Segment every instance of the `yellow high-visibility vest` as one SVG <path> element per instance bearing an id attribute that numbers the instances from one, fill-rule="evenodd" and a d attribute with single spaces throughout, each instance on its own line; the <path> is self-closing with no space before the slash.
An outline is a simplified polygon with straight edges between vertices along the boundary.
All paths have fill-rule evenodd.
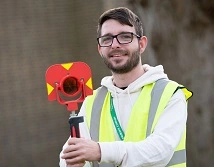
<path id="1" fill-rule="evenodd" d="M 160 116 L 164 110 L 170 99 L 177 89 L 181 89 L 184 93 L 187 101 L 192 95 L 192 92 L 188 90 L 183 86 L 173 81 L 162 79 L 150 84 L 144 86 L 139 96 L 132 109 L 131 113 L 125 134 L 124 142 L 128 141 L 137 142 L 143 140 L 152 133 Z M 110 94 L 105 87 L 100 87 L 102 88 L 97 89 L 92 96 L 88 96 L 86 100 L 86 121 L 88 126 L 90 130 L 91 136 L 93 140 L 103 142 L 111 142 L 116 140 L 114 134 L 114 130 L 112 124 L 112 119 L 110 113 Z M 186 167 L 186 127 L 182 137 L 182 138 L 173 155 L 173 156 L 167 166 L 168 167 Z M 109 164 L 109 167 L 111 167 L 115 165 Z M 100 167 L 103 165 L 99 165 Z"/>

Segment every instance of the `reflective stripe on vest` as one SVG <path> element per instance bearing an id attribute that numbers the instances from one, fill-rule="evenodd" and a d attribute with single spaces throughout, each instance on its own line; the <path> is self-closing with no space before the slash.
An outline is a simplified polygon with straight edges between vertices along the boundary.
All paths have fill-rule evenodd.
<path id="1" fill-rule="evenodd" d="M 171 82 L 164 80 L 160 80 L 156 82 L 156 83 L 152 90 L 151 95 L 151 106 L 149 110 L 149 113 L 147 126 L 146 137 L 150 135 L 152 132 L 159 117 L 162 112 L 157 110 L 163 110 L 167 104 L 172 95 L 179 85 L 177 83 L 170 81 Z M 92 109 L 91 117 L 87 120 L 90 127 L 90 131 L 92 139 L 96 141 L 99 141 L 99 136 L 100 120 L 101 112 L 104 101 L 105 97 L 106 99 L 107 89 L 104 87 L 102 87 L 97 90 L 96 96 L 91 99 L 91 102 L 95 101 L 94 102 Z M 184 135 L 182 143 L 183 143 L 180 148 L 176 150 L 172 158 L 168 164 L 167 166 L 174 167 L 185 167 L 186 165 L 186 160 L 185 139 L 185 132 Z M 168 97 L 168 99 L 166 100 L 162 98 L 163 92 L 165 91 L 165 87 L 170 87 L 170 84 L 168 85 L 168 83 L 172 83 L 171 85 L 174 86 L 174 89 Z M 114 165 L 112 164 L 102 164 L 98 165 L 98 163 L 93 163 L 93 167 L 114 167 Z M 186 95 L 186 99 L 187 99 L 193 94 L 185 94 Z M 184 93 L 186 92 L 189 93 L 189 92 L 186 88 L 182 87 L 179 87 L 185 89 Z M 160 101 L 164 101 L 161 103 L 167 103 L 163 105 L 159 105 Z"/>

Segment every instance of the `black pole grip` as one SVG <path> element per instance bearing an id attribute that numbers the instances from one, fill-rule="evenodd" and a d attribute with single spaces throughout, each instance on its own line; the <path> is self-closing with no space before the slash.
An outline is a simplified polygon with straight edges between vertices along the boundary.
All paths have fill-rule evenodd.
<path id="1" fill-rule="evenodd" d="M 84 120 L 83 121 L 83 116 L 73 116 L 69 118 L 69 121 L 71 133 L 71 137 L 81 138 L 80 137 L 79 123 L 83 122 Z"/>

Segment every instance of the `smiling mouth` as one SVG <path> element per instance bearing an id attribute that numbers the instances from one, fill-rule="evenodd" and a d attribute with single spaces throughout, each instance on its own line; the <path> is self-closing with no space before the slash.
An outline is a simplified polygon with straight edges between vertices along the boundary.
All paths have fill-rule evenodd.
<path id="1" fill-rule="evenodd" d="M 115 51 L 117 50 L 113 51 L 110 53 L 109 54 L 110 59 L 112 57 L 123 57 L 128 55 L 128 52 L 127 51 L 119 50 Z"/>
<path id="2" fill-rule="evenodd" d="M 114 55 L 110 55 L 110 57 L 122 57 L 126 55 L 116 54 Z"/>

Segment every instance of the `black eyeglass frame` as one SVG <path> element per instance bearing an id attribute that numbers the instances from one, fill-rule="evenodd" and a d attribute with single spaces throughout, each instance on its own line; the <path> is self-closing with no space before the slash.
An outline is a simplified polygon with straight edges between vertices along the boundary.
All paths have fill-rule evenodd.
<path id="1" fill-rule="evenodd" d="M 114 38 L 116 38 L 117 42 L 120 44 L 128 44 L 132 42 L 133 40 L 133 36 L 135 36 L 139 39 L 142 37 L 132 32 L 123 32 L 121 33 L 120 33 L 116 35 L 107 35 L 101 36 L 97 38 L 98 45 L 101 47 L 110 47 L 113 43 Z M 132 35 L 132 38 L 130 42 L 121 43 L 118 39 L 117 36 L 123 34 L 128 34 L 128 33 Z M 100 38 L 105 37 L 108 36 L 112 37 L 112 41 L 110 45 L 106 46 L 102 46 L 99 41 Z"/>

